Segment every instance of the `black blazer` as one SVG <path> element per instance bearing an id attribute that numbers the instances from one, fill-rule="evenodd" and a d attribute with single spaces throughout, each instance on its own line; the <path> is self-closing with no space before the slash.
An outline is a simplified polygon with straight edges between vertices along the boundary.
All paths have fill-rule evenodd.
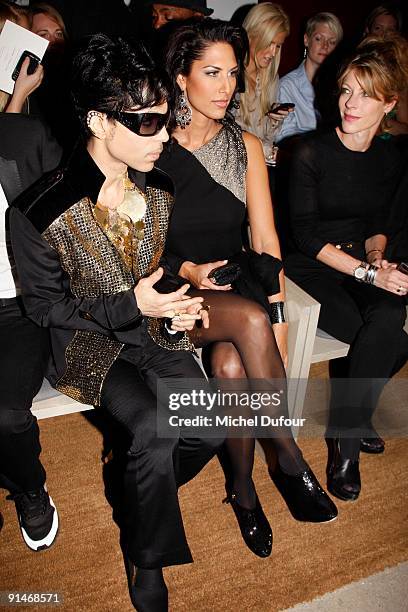
<path id="1" fill-rule="evenodd" d="M 9 204 L 44 174 L 54 169 L 60 163 L 62 150 L 44 123 L 37 118 L 18 113 L 0 113 L 0 180 Z"/>
<path id="2" fill-rule="evenodd" d="M 82 198 L 88 197 L 95 203 L 105 178 L 84 147 L 79 146 L 66 166 L 59 168 L 45 176 L 17 199 L 10 210 L 10 225 L 12 245 L 20 281 L 23 300 L 27 316 L 39 325 L 51 329 L 52 354 L 46 376 L 54 387 L 66 369 L 66 348 L 71 342 L 77 330 L 96 332 L 124 344 L 136 347 L 143 346 L 147 332 L 147 326 L 137 305 L 133 288 L 114 294 L 107 294 L 94 298 L 75 298 L 70 290 L 70 279 L 62 267 L 58 254 L 41 235 L 63 213 Z M 129 168 L 129 176 L 141 188 L 148 184 L 173 194 L 173 186 L 168 176 L 156 169 L 146 175 Z"/>

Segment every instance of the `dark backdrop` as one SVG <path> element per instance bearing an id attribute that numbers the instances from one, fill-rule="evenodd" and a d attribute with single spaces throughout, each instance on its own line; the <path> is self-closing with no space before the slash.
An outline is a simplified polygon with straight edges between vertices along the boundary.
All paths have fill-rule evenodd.
<path id="1" fill-rule="evenodd" d="M 122 0 L 46 0 L 61 12 L 71 37 L 75 41 L 85 34 L 98 31 L 125 34 L 137 37 L 149 31 L 150 19 L 143 0 L 132 0 L 130 10 L 126 9 Z M 279 73 L 283 75 L 294 68 L 300 63 L 303 53 L 303 33 L 305 24 L 308 18 L 319 11 L 330 11 L 338 16 L 344 28 L 346 47 L 352 47 L 361 37 L 365 18 L 374 7 L 381 3 L 381 0 L 274 0 L 283 7 L 290 17 L 291 33 L 285 43 Z M 396 0 L 395 4 L 399 5 L 404 15 L 405 31 L 407 26 L 408 17 L 406 8 L 407 2 L 402 0 Z M 242 0 L 242 5 L 250 4 L 251 0 Z M 251 1 L 255 4 L 256 0 Z"/>

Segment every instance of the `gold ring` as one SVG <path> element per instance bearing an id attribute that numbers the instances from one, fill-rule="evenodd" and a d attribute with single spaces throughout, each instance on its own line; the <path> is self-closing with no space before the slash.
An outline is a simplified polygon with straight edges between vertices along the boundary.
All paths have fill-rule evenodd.
<path id="1" fill-rule="evenodd" d="M 175 311 L 174 314 L 171 319 L 173 320 L 171 321 L 181 321 L 181 313 Z"/>

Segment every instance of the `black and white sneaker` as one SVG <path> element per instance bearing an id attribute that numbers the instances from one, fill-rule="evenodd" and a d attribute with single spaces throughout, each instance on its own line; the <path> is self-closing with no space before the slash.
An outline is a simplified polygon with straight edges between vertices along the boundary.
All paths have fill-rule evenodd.
<path id="1" fill-rule="evenodd" d="M 45 487 L 35 491 L 10 495 L 6 498 L 13 500 L 15 504 L 21 531 L 24 540 L 28 547 L 35 551 L 39 551 L 49 548 L 53 543 L 57 534 L 59 525 L 58 514 L 55 506 Z"/>

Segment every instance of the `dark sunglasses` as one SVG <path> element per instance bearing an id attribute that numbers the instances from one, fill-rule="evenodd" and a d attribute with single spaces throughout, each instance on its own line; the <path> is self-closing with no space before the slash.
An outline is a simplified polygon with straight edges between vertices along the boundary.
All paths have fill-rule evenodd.
<path id="1" fill-rule="evenodd" d="M 163 127 L 167 127 L 170 113 L 168 112 L 164 114 L 154 112 L 149 113 L 119 112 L 115 112 L 111 115 L 128 129 L 139 136 L 146 137 L 153 136 L 160 132 Z"/>

